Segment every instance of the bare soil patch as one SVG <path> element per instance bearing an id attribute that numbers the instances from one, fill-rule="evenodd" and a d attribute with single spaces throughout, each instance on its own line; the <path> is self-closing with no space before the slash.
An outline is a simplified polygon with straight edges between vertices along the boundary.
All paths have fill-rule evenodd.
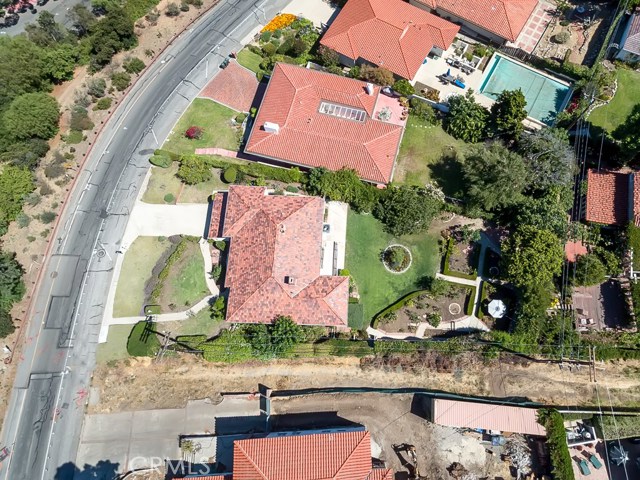
<path id="1" fill-rule="evenodd" d="M 99 391 L 99 403 L 90 406 L 89 413 L 101 413 L 153 408 L 171 408 L 184 406 L 189 399 L 214 398 L 221 392 L 256 392 L 258 382 L 276 389 L 295 389 L 344 386 L 389 388 L 398 387 L 416 387 L 463 394 L 500 396 L 502 392 L 495 392 L 490 389 L 497 384 L 491 377 L 500 374 L 504 378 L 502 384 L 507 396 L 525 398 L 547 404 L 566 405 L 595 405 L 597 401 L 594 384 L 590 383 L 587 369 L 560 370 L 557 364 L 535 363 L 524 365 L 502 361 L 494 367 L 481 362 L 466 362 L 465 367 L 443 372 L 422 363 L 401 362 L 395 365 L 383 362 L 379 367 L 362 368 L 360 359 L 349 357 L 262 362 L 229 365 L 208 363 L 195 357 L 184 354 L 154 364 L 150 358 L 129 359 L 97 367 L 92 385 Z M 602 363 L 598 372 L 600 390 L 610 388 L 612 405 L 634 406 L 640 404 L 640 377 L 624 373 L 640 365 L 640 361 Z"/>

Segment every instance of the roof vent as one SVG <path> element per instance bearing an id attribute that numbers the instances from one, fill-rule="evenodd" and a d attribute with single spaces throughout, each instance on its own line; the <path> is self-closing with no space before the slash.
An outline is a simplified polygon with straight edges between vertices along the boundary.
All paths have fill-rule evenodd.
<path id="1" fill-rule="evenodd" d="M 289 285 L 296 285 L 296 281 L 295 277 L 290 276 L 286 276 L 285 279 L 285 283 Z"/>
<path id="2" fill-rule="evenodd" d="M 278 134 L 280 129 L 279 124 L 270 122 L 265 122 L 263 126 L 264 130 L 268 133 L 273 133 Z"/>
<path id="3" fill-rule="evenodd" d="M 365 88 L 368 95 L 373 95 L 374 89 L 374 87 L 372 83 L 367 83 Z"/>
<path id="4" fill-rule="evenodd" d="M 284 234 L 286 232 L 286 228 L 284 224 L 281 224 L 279 230 L 281 234 Z"/>

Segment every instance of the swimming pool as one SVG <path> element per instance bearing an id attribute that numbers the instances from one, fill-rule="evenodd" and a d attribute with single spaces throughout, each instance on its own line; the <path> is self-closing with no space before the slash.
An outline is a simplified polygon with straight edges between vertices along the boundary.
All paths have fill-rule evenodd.
<path id="1" fill-rule="evenodd" d="M 529 116 L 548 125 L 552 124 L 558 112 L 564 109 L 570 97 L 572 89 L 567 83 L 560 82 L 543 73 L 511 60 L 499 54 L 495 54 L 487 68 L 480 87 L 480 93 L 495 100 L 502 91 L 509 90 L 521 89 L 527 102 L 526 109 Z"/>

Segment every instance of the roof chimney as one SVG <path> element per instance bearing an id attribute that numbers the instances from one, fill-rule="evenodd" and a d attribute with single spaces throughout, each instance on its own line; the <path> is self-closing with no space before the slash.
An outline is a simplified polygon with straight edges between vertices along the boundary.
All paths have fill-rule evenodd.
<path id="1" fill-rule="evenodd" d="M 273 133 L 278 134 L 279 132 L 279 124 L 270 122 L 265 122 L 263 126 L 264 130 L 268 133 Z"/>
<path id="2" fill-rule="evenodd" d="M 373 95 L 374 89 L 374 87 L 372 83 L 367 83 L 365 88 L 368 95 Z"/>

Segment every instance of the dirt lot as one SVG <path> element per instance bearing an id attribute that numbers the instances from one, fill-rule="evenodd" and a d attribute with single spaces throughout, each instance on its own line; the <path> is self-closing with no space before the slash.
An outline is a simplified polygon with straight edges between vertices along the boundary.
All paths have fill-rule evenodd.
<path id="1" fill-rule="evenodd" d="M 375 394 L 341 395 L 320 395 L 283 399 L 275 399 L 272 404 L 272 416 L 275 428 L 281 428 L 281 424 L 298 423 L 288 419 L 293 414 L 313 412 L 313 419 L 326 425 L 342 425 L 348 423 L 357 423 L 365 426 L 371 433 L 374 455 L 397 473 L 408 471 L 403 462 L 410 461 L 406 451 L 395 451 L 393 446 L 406 443 L 416 447 L 419 473 L 425 478 L 436 480 L 448 480 L 452 478 L 446 469 L 454 462 L 461 463 L 467 470 L 481 478 L 510 478 L 509 465 L 500 459 L 500 452 L 488 445 L 480 443 L 478 436 L 464 434 L 455 429 L 432 424 L 426 420 L 420 398 L 413 395 L 393 395 Z M 324 416 L 314 412 L 327 412 Z M 495 455 L 491 455 L 488 450 L 494 451 Z M 376 450 L 381 451 L 376 456 Z"/>
<path id="2" fill-rule="evenodd" d="M 449 373 L 440 373 L 416 362 L 411 368 L 387 365 L 362 369 L 360 359 L 349 357 L 264 362 L 230 365 L 208 363 L 183 354 L 154 364 L 150 359 L 129 359 L 99 366 L 95 372 L 93 388 L 100 399 L 90 409 L 91 414 L 154 408 L 171 408 L 185 405 L 188 399 L 214 398 L 219 392 L 244 392 L 255 391 L 259 382 L 278 390 L 345 386 L 390 388 L 399 387 L 416 387 L 458 393 L 500 397 L 516 397 L 556 405 L 593 405 L 597 403 L 595 387 L 590 383 L 587 369 L 560 370 L 557 365 L 538 363 L 522 366 L 497 361 L 492 365 L 469 362 Z M 598 376 L 600 391 L 609 387 L 612 405 L 636 406 L 640 404 L 640 377 L 636 374 L 640 361 L 610 363 L 600 366 Z"/>

